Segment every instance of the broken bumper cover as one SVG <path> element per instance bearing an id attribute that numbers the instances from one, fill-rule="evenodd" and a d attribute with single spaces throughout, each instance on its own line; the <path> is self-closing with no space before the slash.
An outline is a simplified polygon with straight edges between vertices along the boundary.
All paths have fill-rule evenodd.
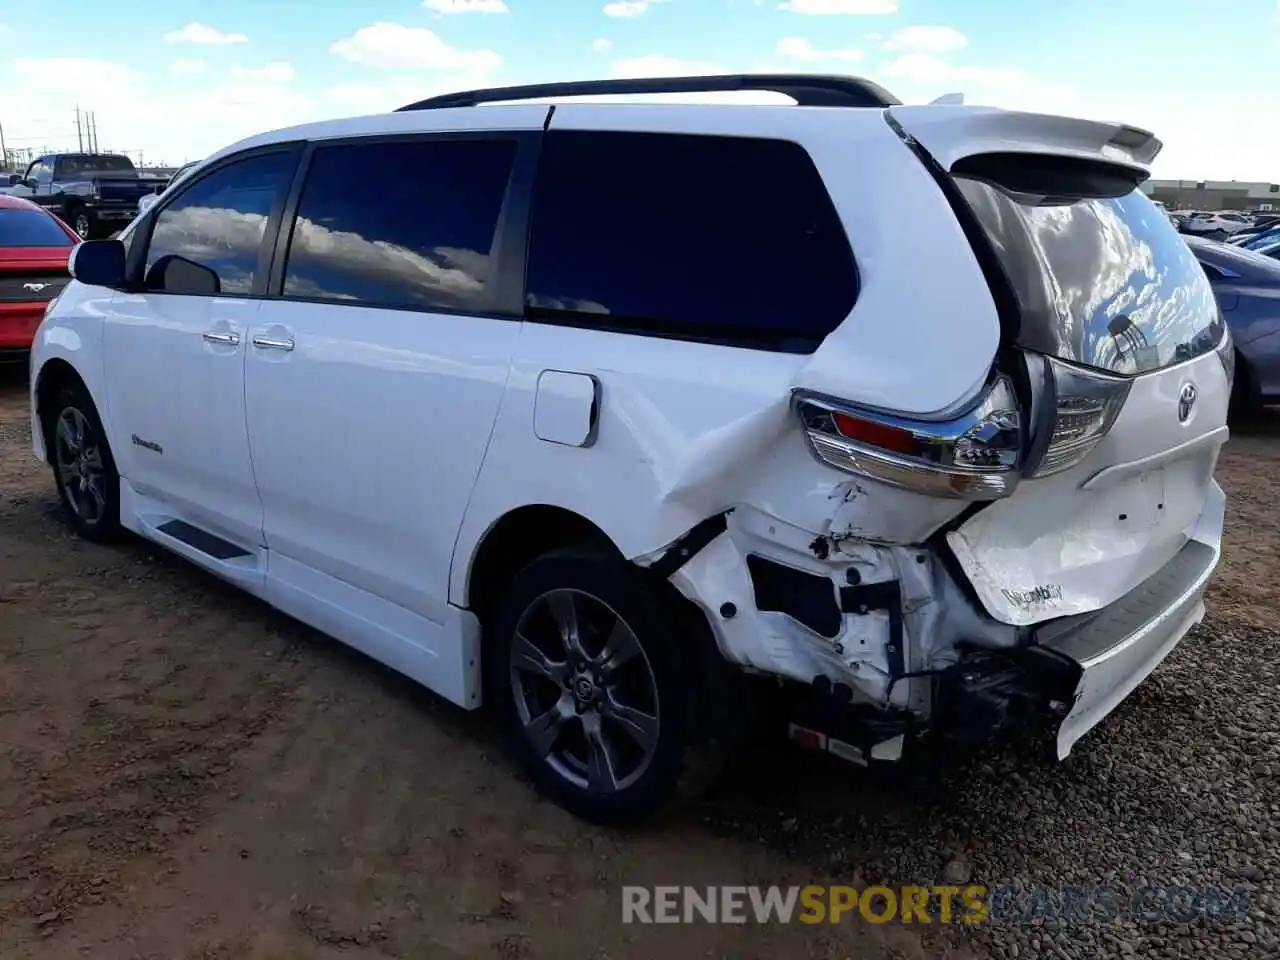
<path id="1" fill-rule="evenodd" d="M 1204 618 L 1203 595 L 1219 560 L 1224 495 L 1215 483 L 1197 532 L 1162 570 L 1101 611 L 1050 622 L 1035 632 L 1034 643 L 1076 664 L 1080 672 L 1073 701 L 1057 732 L 1057 753 L 1060 760 L 1067 757 L 1078 740 L 1102 721 L 1158 666 L 1188 632 Z"/>

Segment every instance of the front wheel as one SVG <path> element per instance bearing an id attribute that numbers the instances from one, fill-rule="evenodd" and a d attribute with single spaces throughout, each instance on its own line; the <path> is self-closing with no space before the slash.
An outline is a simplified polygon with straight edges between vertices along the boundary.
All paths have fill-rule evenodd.
<path id="1" fill-rule="evenodd" d="M 583 819 L 601 823 L 622 823 L 643 820 L 693 796 L 707 785 L 720 759 L 699 719 L 694 643 L 669 605 L 636 569 L 618 557 L 590 550 L 567 550 L 544 556 L 521 571 L 505 597 L 485 644 L 487 694 L 515 754 L 538 789 Z"/>
<path id="2" fill-rule="evenodd" d="M 76 385 L 59 391 L 52 406 L 45 414 L 46 447 L 52 464 L 58 493 L 71 527 L 81 538 L 95 542 L 107 542 L 117 537 L 121 529 L 119 519 L 119 477 L 100 418 L 88 393 L 82 386 Z"/>

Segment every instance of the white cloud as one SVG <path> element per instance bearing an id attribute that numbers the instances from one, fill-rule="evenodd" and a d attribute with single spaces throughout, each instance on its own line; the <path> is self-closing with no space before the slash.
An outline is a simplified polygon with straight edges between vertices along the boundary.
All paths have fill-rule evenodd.
<path id="1" fill-rule="evenodd" d="M 296 72 L 290 63 L 282 61 L 275 61 L 258 68 L 252 68 L 237 66 L 231 67 L 231 75 L 234 80 L 247 81 L 261 81 L 281 83 L 289 82 L 295 78 Z"/>
<path id="2" fill-rule="evenodd" d="M 856 61 L 862 58 L 862 52 L 856 49 L 832 49 L 828 50 L 816 48 L 806 39 L 795 37 L 789 37 L 780 40 L 777 46 L 777 51 L 782 57 L 808 62 L 841 61 Z"/>
<path id="3" fill-rule="evenodd" d="M 496 14 L 510 12 L 504 0 L 424 0 L 423 6 L 435 12 L 445 14 L 481 13 Z"/>
<path id="4" fill-rule="evenodd" d="M 883 76 L 904 80 L 910 84 L 926 87 L 951 84 L 966 83 L 985 88 L 1010 89 L 1038 87 L 1042 93 L 1056 88 L 1052 85 L 1040 84 L 1025 72 L 1016 68 L 984 67 L 952 64 L 937 56 L 927 53 L 906 53 L 881 66 L 877 72 Z M 1069 88 L 1059 85 L 1056 89 L 1064 93 Z"/>
<path id="5" fill-rule="evenodd" d="M 653 54 L 635 58 L 620 60 L 614 64 L 613 75 L 618 78 L 644 78 L 716 75 L 725 72 L 723 67 L 707 62 L 685 60 L 661 54 Z"/>
<path id="6" fill-rule="evenodd" d="M 786 0 L 778 8 L 805 15 L 892 15 L 898 12 L 898 0 Z"/>
<path id="7" fill-rule="evenodd" d="M 597 38 L 592 44 L 592 49 L 597 52 L 605 52 L 612 48 L 612 42 L 606 38 Z"/>
<path id="8" fill-rule="evenodd" d="M 79 94 L 83 99 L 91 90 L 95 99 L 104 100 L 135 92 L 139 83 L 139 77 L 133 69 L 124 63 L 87 58 L 57 58 L 37 59 L 19 58 L 13 62 L 13 70 L 18 86 L 30 96 Z M 8 111 L 17 105 L 4 98 L 0 98 Z"/>
<path id="9" fill-rule="evenodd" d="M 617 0 L 606 4 L 603 8 L 603 13 L 607 16 L 615 18 L 635 18 L 646 12 L 652 4 L 652 0 Z"/>
<path id="10" fill-rule="evenodd" d="M 202 156 L 251 134 L 341 113 L 313 96 L 294 89 L 280 68 L 221 74 L 221 83 L 212 83 L 213 73 L 205 72 L 205 87 L 191 91 L 189 84 L 173 84 L 163 63 L 154 79 L 148 79 L 125 63 L 76 58 L 16 60 L 11 79 L 0 80 L 0 103 L 5 104 L 5 132 L 7 147 L 57 151 L 76 148 L 75 106 L 93 111 L 101 150 L 129 153 L 136 160 L 176 164 Z"/>
<path id="11" fill-rule="evenodd" d="M 202 45 L 222 45 L 247 43 L 249 38 L 244 33 L 225 33 L 200 23 L 193 21 L 181 29 L 164 34 L 165 41 L 197 44 Z"/>
<path id="12" fill-rule="evenodd" d="M 463 71 L 474 73 L 486 73 L 501 67 L 502 59 L 498 53 L 488 49 L 465 51 L 452 47 L 430 30 L 385 22 L 379 22 L 358 30 L 351 36 L 331 44 L 331 51 L 349 61 L 382 69 L 421 69 Z"/>
<path id="13" fill-rule="evenodd" d="M 201 73 L 206 69 L 206 65 L 205 61 L 198 59 L 181 59 L 171 64 L 170 69 L 173 74 L 188 75 Z"/>
<path id="14" fill-rule="evenodd" d="M 953 52 L 968 45 L 968 37 L 949 26 L 910 26 L 895 32 L 885 44 L 885 48 L 913 51 L 940 53 Z"/>
<path id="15" fill-rule="evenodd" d="M 345 115 L 364 115 L 388 112 L 408 103 L 441 94 L 486 86 L 486 79 L 481 75 L 456 74 L 424 83 L 420 75 L 405 75 L 384 77 L 380 83 L 339 84 L 329 87 L 323 94 L 324 101 Z"/>

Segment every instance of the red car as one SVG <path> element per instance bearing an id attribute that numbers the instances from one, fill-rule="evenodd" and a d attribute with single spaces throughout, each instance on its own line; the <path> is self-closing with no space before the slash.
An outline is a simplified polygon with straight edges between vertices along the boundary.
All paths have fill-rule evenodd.
<path id="1" fill-rule="evenodd" d="M 69 281 L 68 257 L 80 238 L 60 220 L 43 208 L 23 198 L 0 195 L 0 359 L 11 352 L 25 352 L 30 349 L 34 332 L 41 320 L 47 305 Z"/>

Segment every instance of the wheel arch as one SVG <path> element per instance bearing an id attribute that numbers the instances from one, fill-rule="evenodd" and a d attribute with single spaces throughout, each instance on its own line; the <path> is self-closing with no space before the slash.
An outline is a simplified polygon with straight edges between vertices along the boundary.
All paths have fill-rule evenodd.
<path id="1" fill-rule="evenodd" d="M 510 510 L 495 519 L 478 539 L 469 559 L 463 580 L 465 586 L 461 602 L 484 623 L 492 614 L 507 588 L 522 569 L 539 556 L 578 543 L 591 543 L 622 556 L 616 545 L 601 527 L 586 517 L 568 508 L 549 504 L 537 503 L 523 505 Z"/>
<path id="2" fill-rule="evenodd" d="M 600 524 L 567 507 L 543 503 L 519 505 L 498 517 L 477 540 L 464 575 L 462 603 L 480 622 L 481 642 L 506 591 L 522 569 L 539 557 L 575 544 L 591 544 L 632 565 L 641 576 L 648 577 L 655 596 L 669 605 L 698 653 L 692 663 L 702 679 L 708 695 L 701 707 L 708 721 L 723 729 L 733 724 L 725 718 L 731 711 L 730 704 L 740 693 L 741 673 L 731 668 L 720 651 L 708 613 L 684 595 L 668 580 L 629 560 Z"/>
<path id="3" fill-rule="evenodd" d="M 100 418 L 103 412 L 93 391 L 74 365 L 62 357 L 55 356 L 50 358 L 41 365 L 33 381 L 34 414 L 33 433 L 38 426 L 42 445 L 42 458 L 46 463 L 50 462 L 50 424 L 49 415 L 53 401 L 60 391 L 69 387 L 77 386 L 85 390 L 98 408 Z"/>

